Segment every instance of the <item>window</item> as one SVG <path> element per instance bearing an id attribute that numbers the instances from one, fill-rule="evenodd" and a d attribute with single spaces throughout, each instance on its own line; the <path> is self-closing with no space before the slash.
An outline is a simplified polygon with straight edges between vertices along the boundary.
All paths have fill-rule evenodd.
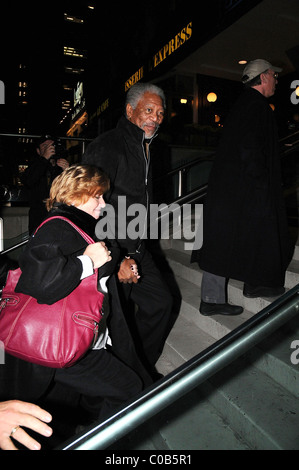
<path id="1" fill-rule="evenodd" d="M 64 69 L 66 73 L 77 74 L 78 74 L 78 75 L 83 73 L 84 71 L 84 69 L 82 68 L 69 67 L 65 67 Z"/>
<path id="2" fill-rule="evenodd" d="M 64 13 L 64 20 L 68 22 L 79 24 L 83 24 L 84 22 L 84 20 L 75 16 L 67 14 L 68 13 Z"/>
<path id="3" fill-rule="evenodd" d="M 65 110 L 69 109 L 71 106 L 71 104 L 70 100 L 66 100 L 62 101 L 62 109 Z"/>
<path id="4" fill-rule="evenodd" d="M 65 46 L 64 47 L 64 55 L 74 57 L 86 59 L 87 57 L 87 51 L 82 49 L 77 49 L 73 47 Z"/>

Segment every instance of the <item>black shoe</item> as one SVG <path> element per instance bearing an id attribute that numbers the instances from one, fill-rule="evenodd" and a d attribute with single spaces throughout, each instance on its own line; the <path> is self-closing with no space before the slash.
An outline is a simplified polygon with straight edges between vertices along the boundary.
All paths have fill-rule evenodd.
<path id="1" fill-rule="evenodd" d="M 200 307 L 199 309 L 201 314 L 205 316 L 218 315 L 238 315 L 242 313 L 244 309 L 240 306 L 234 306 L 227 303 L 221 304 L 209 303 L 202 301 L 201 302 Z"/>
<path id="2" fill-rule="evenodd" d="M 247 284 L 244 284 L 243 293 L 244 296 L 248 298 L 267 297 L 276 297 L 281 295 L 285 293 L 285 288 L 283 287 L 272 288 L 272 287 L 255 286 L 251 286 Z"/>

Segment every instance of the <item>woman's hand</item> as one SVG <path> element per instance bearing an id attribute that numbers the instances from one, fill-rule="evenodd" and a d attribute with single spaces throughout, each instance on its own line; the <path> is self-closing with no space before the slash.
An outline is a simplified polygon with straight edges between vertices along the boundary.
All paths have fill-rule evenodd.
<path id="1" fill-rule="evenodd" d="M 91 259 L 93 263 L 94 268 L 98 268 L 104 265 L 106 262 L 111 261 L 111 253 L 106 246 L 104 242 L 99 242 L 92 244 L 88 245 L 84 253 L 82 254 L 89 256 Z"/>
<path id="2" fill-rule="evenodd" d="M 41 445 L 36 440 L 29 436 L 22 426 L 30 429 L 44 436 L 48 437 L 52 435 L 52 430 L 46 423 L 51 422 L 52 416 L 46 411 L 36 405 L 16 400 L 12 400 L 12 401 L 0 402 L 0 449 L 5 450 L 18 450 L 11 439 L 11 437 L 31 450 L 41 450 Z"/>

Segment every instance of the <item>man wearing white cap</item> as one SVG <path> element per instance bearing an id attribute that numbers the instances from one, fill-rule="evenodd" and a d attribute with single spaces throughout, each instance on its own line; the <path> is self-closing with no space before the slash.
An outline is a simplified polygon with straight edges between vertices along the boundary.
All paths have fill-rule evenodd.
<path id="1" fill-rule="evenodd" d="M 261 59 L 257 59 L 248 63 L 243 72 L 242 81 L 246 86 L 254 87 L 264 96 L 268 98 L 274 95 L 277 83 L 278 73 L 282 71 L 281 68 L 272 66 L 270 63 L 265 60 Z"/>
<path id="2" fill-rule="evenodd" d="M 243 72 L 242 81 L 246 88 L 234 106 L 225 124 L 222 139 L 216 155 L 209 182 L 207 199 L 204 207 L 203 232 L 203 246 L 201 250 L 193 252 L 191 262 L 197 261 L 203 272 L 200 312 L 204 315 L 239 315 L 244 309 L 240 306 L 230 305 L 227 301 L 226 285 L 229 277 L 244 282 L 243 294 L 247 297 L 276 297 L 284 292 L 285 271 L 292 257 L 292 245 L 290 239 L 282 191 L 277 129 L 273 111 L 269 105 L 268 98 L 274 95 L 278 76 L 281 69 L 262 59 L 257 59 L 248 63 Z"/>

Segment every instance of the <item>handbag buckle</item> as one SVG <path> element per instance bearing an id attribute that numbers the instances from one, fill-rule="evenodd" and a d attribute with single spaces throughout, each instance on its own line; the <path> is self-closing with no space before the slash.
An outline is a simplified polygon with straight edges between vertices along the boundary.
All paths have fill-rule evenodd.
<path id="1" fill-rule="evenodd" d="M 1 299 L 0 306 L 0 314 L 2 311 L 5 307 L 9 301 L 9 299 L 7 298 L 3 298 L 5 299 Z"/>

